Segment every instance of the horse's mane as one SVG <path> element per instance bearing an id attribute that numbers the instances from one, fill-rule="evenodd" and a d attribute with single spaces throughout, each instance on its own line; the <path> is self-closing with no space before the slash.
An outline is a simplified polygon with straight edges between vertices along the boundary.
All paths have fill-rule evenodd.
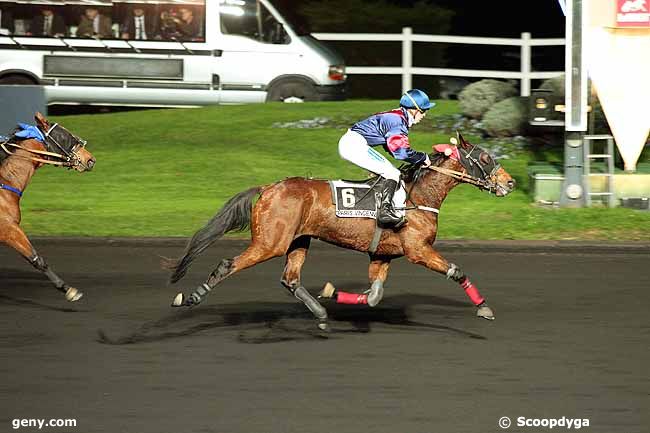
<path id="1" fill-rule="evenodd" d="M 23 141 L 27 140 L 29 140 L 21 137 L 17 137 L 15 134 L 20 131 L 20 128 L 16 128 L 12 131 L 11 131 L 9 136 L 8 136 L 6 142 L 4 139 L 0 140 L 1 143 L 16 143 L 18 144 Z M 10 155 L 1 148 L 0 149 L 0 163 L 7 159 Z"/>
<path id="2" fill-rule="evenodd" d="M 417 181 L 421 176 L 424 172 L 419 164 L 402 164 L 399 168 L 403 180 L 407 183 L 413 183 Z M 439 166 L 445 159 L 444 153 L 435 152 L 428 155 L 432 165 Z"/>

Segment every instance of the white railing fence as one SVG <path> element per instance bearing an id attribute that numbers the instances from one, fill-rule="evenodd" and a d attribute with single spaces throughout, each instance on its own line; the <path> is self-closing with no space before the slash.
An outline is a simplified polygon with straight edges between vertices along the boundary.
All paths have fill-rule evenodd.
<path id="1" fill-rule="evenodd" d="M 540 72 L 532 71 L 531 58 L 532 47 L 539 46 L 565 46 L 565 39 L 559 38 L 532 39 L 530 33 L 522 33 L 520 38 L 498 38 L 413 34 L 411 27 L 404 27 L 402 33 L 390 34 L 364 33 L 315 33 L 313 36 L 320 40 L 341 41 L 389 41 L 402 42 L 402 65 L 393 67 L 353 66 L 346 66 L 347 74 L 394 75 L 402 75 L 402 92 L 412 88 L 412 75 L 494 78 L 515 79 L 521 81 L 520 92 L 521 96 L 530 96 L 531 80 L 552 78 L 565 72 L 563 71 Z M 446 43 L 519 46 L 520 46 L 521 60 L 520 72 L 511 71 L 460 69 L 420 67 L 414 67 L 412 63 L 413 55 L 413 42 Z"/>

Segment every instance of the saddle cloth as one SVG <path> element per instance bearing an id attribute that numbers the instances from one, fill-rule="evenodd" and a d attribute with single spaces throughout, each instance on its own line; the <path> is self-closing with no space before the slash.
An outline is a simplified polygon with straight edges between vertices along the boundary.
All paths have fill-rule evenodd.
<path id="1" fill-rule="evenodd" d="M 342 217 L 369 218 L 376 219 L 377 210 L 381 196 L 381 192 L 379 186 L 371 189 L 371 185 L 361 182 L 352 182 L 341 180 L 329 180 L 332 193 L 332 200 L 336 207 L 336 217 Z M 400 189 L 394 194 L 393 201 L 394 208 L 403 208 L 405 205 L 406 193 L 403 183 L 400 182 Z M 405 209 L 396 211 L 401 215 L 405 215 Z"/>

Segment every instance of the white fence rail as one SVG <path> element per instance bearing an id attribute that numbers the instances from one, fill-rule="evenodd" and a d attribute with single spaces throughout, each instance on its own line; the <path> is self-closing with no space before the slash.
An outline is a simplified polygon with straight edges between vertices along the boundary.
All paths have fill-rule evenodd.
<path id="1" fill-rule="evenodd" d="M 522 33 L 520 38 L 500 38 L 413 34 L 411 27 L 404 27 L 402 33 L 390 34 L 360 33 L 314 33 L 316 39 L 335 41 L 387 41 L 402 42 L 402 65 L 393 67 L 351 66 L 347 66 L 346 70 L 348 74 L 391 75 L 402 75 L 402 92 L 412 88 L 412 75 L 419 75 L 516 79 L 521 81 L 520 92 L 521 96 L 530 96 L 531 80 L 552 78 L 565 72 L 563 71 L 541 72 L 532 71 L 531 58 L 532 46 L 565 46 L 565 39 L 559 38 L 532 39 L 530 33 Z M 520 71 L 508 71 L 415 67 L 412 63 L 413 42 L 495 45 L 520 46 Z"/>

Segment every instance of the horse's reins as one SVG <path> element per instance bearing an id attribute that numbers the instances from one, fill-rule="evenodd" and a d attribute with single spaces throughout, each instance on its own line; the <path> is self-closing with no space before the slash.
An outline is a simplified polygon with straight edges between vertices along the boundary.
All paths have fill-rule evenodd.
<path id="1" fill-rule="evenodd" d="M 497 163 L 489 175 L 485 171 L 482 166 L 475 158 L 470 155 L 473 150 L 469 152 L 465 152 L 465 158 L 476 165 L 482 172 L 484 176 L 483 178 L 478 178 L 467 173 L 431 165 L 425 167 L 419 166 L 414 177 L 416 180 L 420 174 L 420 170 L 427 169 L 447 175 L 462 182 L 478 186 L 490 192 L 496 189 L 495 181 L 491 180 L 494 176 L 494 173 L 500 168 L 500 164 Z M 439 213 L 438 209 L 415 204 L 412 206 L 408 206 L 401 208 L 394 208 L 397 210 L 423 210 L 435 213 Z M 409 202 L 411 192 L 416 182 L 414 181 L 407 193 L 405 202 Z"/>
<path id="2" fill-rule="evenodd" d="M 64 154 L 61 154 L 53 152 L 30 149 L 27 148 L 15 143 L 10 143 L 8 139 L 0 145 L 3 151 L 10 155 L 14 155 L 21 158 L 45 164 L 68 167 L 72 168 L 79 164 L 80 162 L 74 151 L 68 151 L 55 139 L 51 136 L 51 132 L 59 123 L 55 123 L 44 135 L 47 142 L 48 139 L 56 145 Z M 5 147 L 9 146 L 20 149 L 32 154 L 52 157 L 57 159 L 59 161 L 40 158 L 35 156 L 27 156 L 19 155 Z M 82 146 L 84 144 L 81 140 Z"/>

